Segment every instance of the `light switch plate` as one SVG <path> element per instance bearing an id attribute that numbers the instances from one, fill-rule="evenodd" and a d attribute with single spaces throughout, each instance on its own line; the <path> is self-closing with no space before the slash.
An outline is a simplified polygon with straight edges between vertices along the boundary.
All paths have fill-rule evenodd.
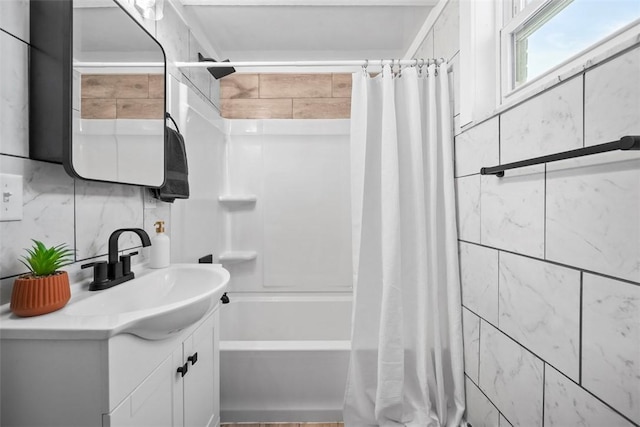
<path id="1" fill-rule="evenodd" d="M 23 177 L 19 175 L 5 174 L 0 174 L 0 221 L 18 221 L 23 219 Z"/>

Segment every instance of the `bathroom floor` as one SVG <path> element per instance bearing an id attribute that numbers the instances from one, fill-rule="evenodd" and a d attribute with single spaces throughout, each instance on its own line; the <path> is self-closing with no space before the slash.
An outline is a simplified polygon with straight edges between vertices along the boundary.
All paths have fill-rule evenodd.
<path id="1" fill-rule="evenodd" d="M 345 423 L 339 422 L 334 423 L 228 423 L 230 424 L 223 423 L 222 426 L 235 427 L 343 427 Z"/>

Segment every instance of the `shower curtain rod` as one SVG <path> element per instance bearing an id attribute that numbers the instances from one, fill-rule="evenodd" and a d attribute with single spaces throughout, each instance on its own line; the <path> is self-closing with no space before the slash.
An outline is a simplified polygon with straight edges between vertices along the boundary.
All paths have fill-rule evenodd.
<path id="1" fill-rule="evenodd" d="M 217 68 L 240 67 L 320 67 L 328 66 L 341 67 L 380 67 L 383 65 L 389 65 L 406 67 L 409 66 L 427 66 L 433 64 L 439 65 L 445 61 L 441 58 L 439 59 L 407 59 L 401 60 L 397 59 L 357 60 L 337 60 L 315 61 L 254 61 L 220 62 L 207 61 L 199 62 L 175 62 L 175 66 L 179 68 Z M 165 64 L 161 62 L 73 62 L 74 67 L 96 68 L 103 67 L 121 67 L 125 68 L 142 67 L 164 67 Z"/>
<path id="2" fill-rule="evenodd" d="M 180 68 L 215 68 L 238 67 L 268 67 L 272 66 L 279 67 L 313 67 L 334 66 L 338 67 L 342 66 L 375 67 L 379 67 L 384 65 L 403 66 L 425 66 L 433 64 L 439 65 L 445 61 L 441 58 L 439 59 L 400 59 L 348 60 L 299 61 L 249 61 L 227 62 L 213 62 L 209 61 L 197 62 L 176 62 L 176 66 Z"/>

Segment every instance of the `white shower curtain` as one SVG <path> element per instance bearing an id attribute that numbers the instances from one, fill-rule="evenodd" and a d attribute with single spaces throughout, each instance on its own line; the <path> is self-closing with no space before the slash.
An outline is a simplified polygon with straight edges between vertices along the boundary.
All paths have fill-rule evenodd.
<path id="1" fill-rule="evenodd" d="M 376 426 L 459 426 L 464 410 L 464 386 L 460 291 L 453 172 L 453 146 L 447 70 L 447 63 L 438 66 L 430 64 L 426 77 L 419 76 L 415 68 L 403 69 L 401 77 L 394 77 L 387 65 L 381 75 L 371 78 L 364 73 L 354 73 L 353 80 L 351 128 L 352 202 L 354 279 L 354 304 L 351 357 L 345 398 L 344 419 L 347 427 Z"/>

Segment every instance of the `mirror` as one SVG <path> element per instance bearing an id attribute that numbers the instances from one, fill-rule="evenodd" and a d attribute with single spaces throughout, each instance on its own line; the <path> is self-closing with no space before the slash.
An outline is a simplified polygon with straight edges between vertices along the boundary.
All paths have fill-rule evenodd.
<path id="1" fill-rule="evenodd" d="M 114 0 L 29 0 L 30 29 L 29 104 L 29 158 L 37 160 L 62 164 L 71 176 L 85 179 L 155 187 L 163 186 L 165 173 L 165 93 L 166 59 L 161 45 Z"/>
<path id="2" fill-rule="evenodd" d="M 115 1 L 105 2 L 89 2 L 76 0 L 73 5 L 72 134 L 68 170 L 78 177 L 85 179 L 160 187 L 164 183 L 165 163 L 164 155 L 165 109 L 165 54 L 159 43 L 123 9 Z"/>

